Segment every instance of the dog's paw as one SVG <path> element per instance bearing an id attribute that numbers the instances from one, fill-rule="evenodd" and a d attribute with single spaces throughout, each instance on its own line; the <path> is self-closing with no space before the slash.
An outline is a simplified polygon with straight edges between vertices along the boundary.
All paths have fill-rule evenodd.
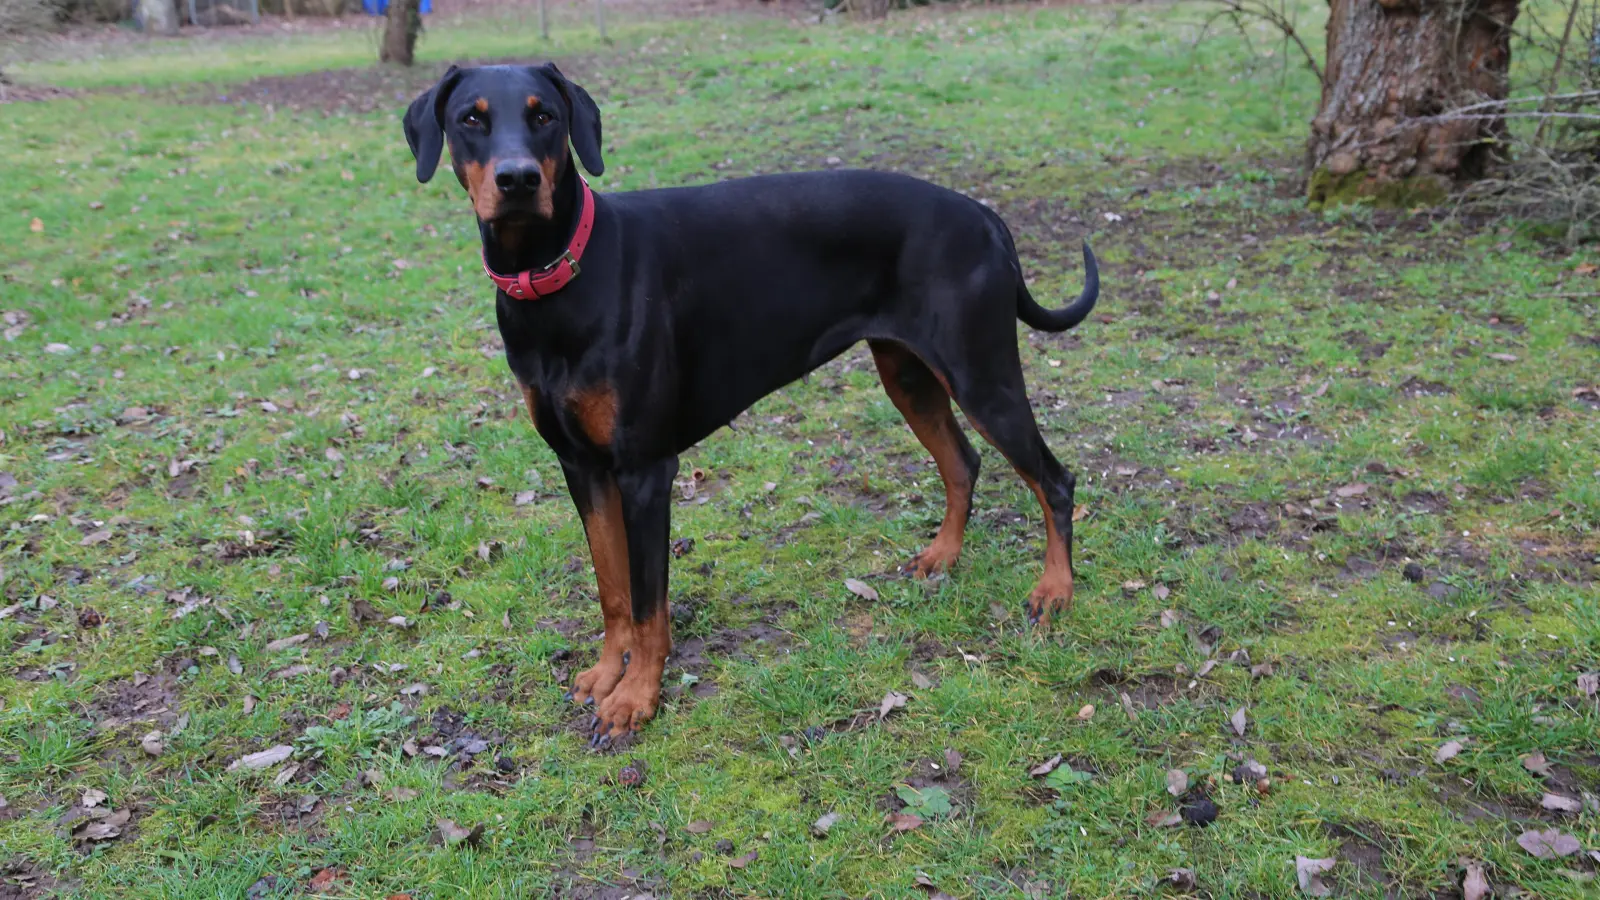
<path id="1" fill-rule="evenodd" d="M 573 688 L 568 694 L 568 698 L 580 704 L 597 704 L 611 694 L 624 677 L 625 671 L 624 665 L 603 658 L 597 665 L 578 674 L 573 681 Z"/>
<path id="2" fill-rule="evenodd" d="M 1057 613 L 1064 613 L 1070 609 L 1073 597 L 1073 585 L 1070 575 L 1064 579 L 1052 578 L 1048 572 L 1031 593 L 1026 603 L 1027 618 L 1030 623 L 1041 628 L 1048 627 L 1053 615 Z"/>
<path id="3" fill-rule="evenodd" d="M 951 542 L 943 542 L 938 538 L 912 560 L 903 568 L 916 579 L 926 579 L 946 573 L 956 564 L 960 553 L 960 546 Z"/>
<path id="4" fill-rule="evenodd" d="M 598 705 L 592 724 L 591 746 L 604 749 L 621 736 L 636 730 L 655 715 L 660 693 L 659 677 L 654 678 L 641 672 L 623 678 L 617 685 Z"/>

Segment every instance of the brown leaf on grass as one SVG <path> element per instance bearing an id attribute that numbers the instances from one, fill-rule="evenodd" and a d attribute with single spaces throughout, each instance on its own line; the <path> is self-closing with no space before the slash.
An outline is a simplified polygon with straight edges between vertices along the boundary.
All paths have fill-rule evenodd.
<path id="1" fill-rule="evenodd" d="M 354 599 L 350 606 L 350 617 L 357 624 L 368 621 L 377 621 L 383 619 L 382 615 L 363 599 Z"/>
<path id="2" fill-rule="evenodd" d="M 1174 810 L 1156 809 L 1146 817 L 1145 822 L 1150 826 L 1159 828 L 1174 827 L 1182 823 L 1182 817 L 1180 811 Z"/>
<path id="3" fill-rule="evenodd" d="M 1047 760 L 1029 769 L 1029 774 L 1034 777 L 1041 777 L 1047 775 L 1061 764 L 1063 757 L 1060 753 Z"/>
<path id="4" fill-rule="evenodd" d="M 151 756 L 159 756 L 165 751 L 163 733 L 157 730 L 147 733 L 141 740 L 140 745 L 142 750 L 147 754 Z"/>
<path id="5" fill-rule="evenodd" d="M 1072 515 L 1071 521 L 1075 523 L 1081 521 L 1087 517 L 1088 513 L 1086 504 L 1077 504 L 1074 508 Z"/>
<path id="6" fill-rule="evenodd" d="M 1540 803 L 1541 807 L 1547 810 L 1569 813 L 1580 813 L 1584 809 L 1581 801 L 1561 795 L 1552 793 L 1544 793 Z"/>
<path id="7" fill-rule="evenodd" d="M 879 594 L 873 587 L 857 579 L 851 578 L 847 578 L 844 582 L 845 587 L 852 593 L 869 601 L 875 601 L 879 600 Z"/>
<path id="8" fill-rule="evenodd" d="M 308 674 L 315 670 L 310 666 L 303 664 L 297 664 L 274 672 L 270 677 L 276 680 L 286 680 Z"/>
<path id="9" fill-rule="evenodd" d="M 40 217 L 34 217 L 30 222 L 29 228 L 32 233 L 43 233 L 45 225 Z"/>
<path id="10" fill-rule="evenodd" d="M 934 686 L 932 680 L 922 673 L 914 670 L 911 674 L 911 678 L 913 685 L 919 689 L 926 690 L 930 689 Z"/>
<path id="11" fill-rule="evenodd" d="M 698 820 L 688 823 L 685 827 L 685 831 L 691 834 L 703 834 L 712 830 L 715 826 L 714 822 L 706 820 Z"/>
<path id="12" fill-rule="evenodd" d="M 257 770 L 267 768 L 287 760 L 293 753 L 293 747 L 289 745 L 277 745 L 271 748 L 244 756 L 228 766 L 229 772 L 236 769 Z"/>
<path id="13" fill-rule="evenodd" d="M 339 867 L 327 867 L 314 874 L 308 882 L 307 889 L 314 892 L 327 890 L 335 881 L 346 877 L 343 869 Z"/>
<path id="14" fill-rule="evenodd" d="M 384 797 L 394 802 L 406 802 L 417 798 L 419 794 L 416 790 L 403 787 L 395 787 L 383 793 Z"/>
<path id="15" fill-rule="evenodd" d="M 1170 595 L 1170 589 L 1165 585 L 1158 584 L 1153 588 L 1152 592 L 1157 600 L 1166 600 Z"/>
<path id="16" fill-rule="evenodd" d="M 381 587 L 384 591 L 394 591 L 398 589 L 400 582 L 399 578 L 395 576 L 391 576 L 382 580 Z"/>
<path id="17" fill-rule="evenodd" d="M 1331 870 L 1337 862 L 1337 858 L 1312 859 L 1302 856 L 1296 856 L 1295 861 L 1297 879 L 1300 891 L 1307 896 L 1320 897 L 1331 896 L 1332 891 L 1319 877 Z"/>
<path id="18" fill-rule="evenodd" d="M 1359 482 L 1340 487 L 1335 490 L 1335 495 L 1341 498 L 1350 498 L 1364 495 L 1368 489 L 1368 484 Z"/>
<path id="19" fill-rule="evenodd" d="M 908 698 L 904 695 L 894 691 L 889 691 L 884 696 L 879 706 L 878 714 L 880 719 L 886 718 L 892 710 L 902 708 L 906 705 Z"/>
<path id="20" fill-rule="evenodd" d="M 447 846 L 455 846 L 463 844 L 470 846 L 477 846 L 484 832 L 485 827 L 481 822 L 469 829 L 460 826 L 450 819 L 440 818 L 436 820 L 437 832 L 440 842 Z"/>
<path id="21" fill-rule="evenodd" d="M 1544 777 L 1549 777 L 1553 774 L 1550 765 L 1542 751 L 1537 750 L 1521 758 L 1522 764 L 1528 772 Z"/>
<path id="22" fill-rule="evenodd" d="M 265 650 L 270 653 L 276 653 L 295 646 L 309 639 L 310 633 L 300 633 L 272 641 L 266 645 Z"/>
<path id="23" fill-rule="evenodd" d="M 957 751 L 951 748 L 946 748 L 943 752 L 947 773 L 953 774 L 958 771 L 963 760 L 963 756 Z"/>
<path id="24" fill-rule="evenodd" d="M 1129 721 L 1132 722 L 1137 722 L 1137 712 L 1128 693 L 1122 691 L 1119 696 L 1120 702 Z"/>
<path id="25" fill-rule="evenodd" d="M 1218 665 L 1218 661 L 1214 659 L 1206 659 L 1194 673 L 1196 678 L 1202 678 L 1209 674 Z"/>
<path id="26" fill-rule="evenodd" d="M 1585 673 L 1577 677 L 1577 686 L 1580 692 L 1589 697 L 1593 697 L 1600 692 L 1600 673 Z"/>
<path id="27" fill-rule="evenodd" d="M 728 861 L 728 866 L 738 869 L 744 869 L 751 863 L 758 859 L 758 852 L 753 850 L 748 853 L 738 858 Z"/>
<path id="28" fill-rule="evenodd" d="M 524 506 L 533 504 L 537 499 L 537 491 L 531 490 L 517 493 L 514 497 L 514 505 L 519 506 Z"/>
<path id="29" fill-rule="evenodd" d="M 1474 862 L 1466 862 L 1462 885 L 1462 894 L 1463 900 L 1485 900 L 1492 895 L 1492 889 L 1486 877 L 1482 863 Z"/>
<path id="30" fill-rule="evenodd" d="M 108 799 L 108 795 L 103 791 L 96 789 L 89 789 L 83 793 L 81 800 L 81 804 L 84 808 L 89 809 L 94 808 Z"/>
<path id="31" fill-rule="evenodd" d="M 1173 609 L 1162 610 L 1160 617 L 1160 624 L 1163 629 L 1168 629 L 1179 623 L 1179 614 L 1177 610 Z"/>
<path id="32" fill-rule="evenodd" d="M 886 818 L 894 832 L 904 832 L 916 829 L 922 825 L 924 820 L 916 815 L 903 813 L 891 813 Z"/>
<path id="33" fill-rule="evenodd" d="M 130 813 L 129 809 L 122 809 L 103 818 L 92 820 L 74 832 L 73 837 L 78 840 L 89 842 L 99 842 L 113 839 L 121 835 L 121 829 L 130 820 Z"/>
<path id="34" fill-rule="evenodd" d="M 825 837 L 834 825 L 842 819 L 841 815 L 835 812 L 830 812 L 820 817 L 812 823 L 810 827 L 812 834 L 818 837 Z"/>
<path id="35" fill-rule="evenodd" d="M 1252 666 L 1250 670 L 1250 674 L 1252 678 L 1264 678 L 1272 676 L 1276 670 L 1272 663 L 1268 662 Z"/>
<path id="36" fill-rule="evenodd" d="M 1245 707 L 1241 707 L 1231 715 L 1229 722 L 1233 730 L 1237 736 L 1243 737 L 1247 728 L 1247 716 Z"/>
<path id="37" fill-rule="evenodd" d="M 1436 751 L 1434 755 L 1434 762 L 1441 764 L 1457 756 L 1463 748 L 1463 744 L 1459 741 L 1451 740 L 1440 746 Z"/>
<path id="38" fill-rule="evenodd" d="M 1196 876 L 1192 869 L 1182 868 L 1174 868 L 1162 879 L 1162 883 L 1174 890 L 1187 893 L 1195 890 L 1197 886 Z"/>
<path id="39" fill-rule="evenodd" d="M 1564 857 L 1577 853 L 1581 849 L 1578 839 L 1553 828 L 1541 831 L 1531 830 L 1523 832 L 1517 839 L 1517 844 L 1528 853 L 1538 858 L 1545 859 Z"/>
<path id="40" fill-rule="evenodd" d="M 1514 362 L 1518 361 L 1517 355 L 1506 353 L 1489 353 L 1488 358 L 1503 362 Z"/>
<path id="41" fill-rule="evenodd" d="M 1076 713 L 1076 718 L 1081 721 L 1088 721 L 1092 719 L 1095 714 L 1097 708 L 1092 704 L 1086 704 Z"/>
<path id="42" fill-rule="evenodd" d="M 1181 769 L 1168 770 L 1166 777 L 1166 785 L 1168 793 L 1176 797 L 1181 795 L 1187 790 L 1189 781 L 1187 773 Z"/>
<path id="43" fill-rule="evenodd" d="M 113 532 L 108 529 L 101 529 L 90 533 L 80 540 L 79 545 L 85 547 L 94 546 L 108 541 L 113 537 Z"/>

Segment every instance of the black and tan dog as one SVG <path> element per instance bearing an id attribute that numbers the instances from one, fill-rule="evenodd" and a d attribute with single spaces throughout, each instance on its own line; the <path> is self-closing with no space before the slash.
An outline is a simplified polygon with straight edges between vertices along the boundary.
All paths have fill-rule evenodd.
<path id="1" fill-rule="evenodd" d="M 1046 524 L 1045 572 L 1026 603 L 1030 620 L 1042 624 L 1071 603 L 1074 476 L 1053 457 L 1034 421 L 1020 367 L 1015 320 L 1055 333 L 1075 326 L 1093 309 L 1099 287 L 1095 259 L 1085 246 L 1086 288 L 1064 310 L 1044 310 L 1029 295 L 1010 234 L 998 216 L 968 197 L 910 177 L 857 170 L 755 177 L 687 188 L 594 195 L 577 171 L 569 145 L 588 173 L 603 173 L 601 117 L 594 100 L 553 66 L 453 69 L 409 107 L 403 125 L 423 183 L 433 176 L 445 145 L 479 222 L 485 269 L 497 286 L 497 316 L 508 359 L 536 428 L 559 458 L 590 544 L 606 630 L 599 664 L 575 677 L 571 697 L 596 706 L 592 742 L 604 745 L 654 716 L 670 642 L 667 599 L 670 504 L 679 454 L 765 396 L 827 362 L 861 340 L 868 341 L 888 395 L 935 460 L 947 493 L 944 519 L 931 545 L 909 564 L 918 577 L 946 570 L 960 554 L 980 459 L 952 414 L 952 397 L 976 429 L 1005 456 L 1039 498 Z"/>

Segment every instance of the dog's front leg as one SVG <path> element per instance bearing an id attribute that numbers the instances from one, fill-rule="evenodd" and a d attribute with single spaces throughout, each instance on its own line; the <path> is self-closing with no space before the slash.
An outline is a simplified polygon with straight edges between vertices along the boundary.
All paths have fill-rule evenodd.
<path id="1" fill-rule="evenodd" d="M 584 521 L 594 559 L 606 631 L 600 663 L 574 679 L 574 699 L 596 702 L 592 741 L 601 746 L 641 725 L 655 714 L 665 662 L 671 647 L 667 600 L 668 544 L 672 482 L 679 467 L 675 457 L 644 466 L 612 472 L 586 472 L 567 469 L 567 478 Z"/>

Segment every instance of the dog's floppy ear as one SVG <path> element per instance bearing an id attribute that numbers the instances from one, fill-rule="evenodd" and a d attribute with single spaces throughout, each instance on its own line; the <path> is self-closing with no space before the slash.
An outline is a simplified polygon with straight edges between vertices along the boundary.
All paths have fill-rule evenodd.
<path id="1" fill-rule="evenodd" d="M 592 175 L 602 175 L 605 168 L 602 152 L 602 129 L 600 112 L 597 105 L 584 88 L 567 79 L 553 63 L 547 63 L 538 70 L 556 84 L 571 110 L 570 140 L 584 168 Z"/>
<path id="2" fill-rule="evenodd" d="M 442 115 L 443 108 L 463 71 L 452 64 L 436 85 L 416 98 L 411 104 L 403 120 L 405 136 L 416 161 L 416 175 L 419 182 L 426 183 L 433 177 L 440 159 L 444 142 Z"/>

